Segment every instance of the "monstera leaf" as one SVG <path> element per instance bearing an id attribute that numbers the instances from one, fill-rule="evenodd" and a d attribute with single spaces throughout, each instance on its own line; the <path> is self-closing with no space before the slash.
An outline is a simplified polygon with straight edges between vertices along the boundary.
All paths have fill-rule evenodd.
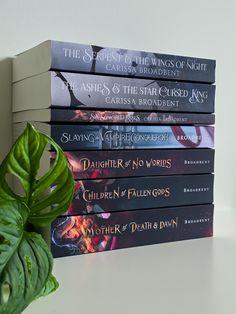
<path id="1" fill-rule="evenodd" d="M 62 151 L 52 139 L 43 134 L 38 133 L 29 123 L 24 132 L 13 146 L 0 168 L 0 314 L 16 314 L 20 313 L 34 300 L 39 297 L 47 295 L 57 289 L 58 283 L 52 274 L 53 258 L 46 243 L 40 235 L 32 231 L 32 226 L 44 226 L 48 225 L 59 215 L 66 211 L 71 201 L 73 194 L 73 177 L 68 167 L 67 162 Z M 37 175 L 40 165 L 40 160 L 45 149 L 48 145 L 52 145 L 55 149 L 57 154 L 56 160 L 48 172 L 39 179 Z M 19 195 L 11 189 L 7 182 L 7 176 L 10 174 L 16 176 L 21 185 L 23 190 L 23 194 Z"/>

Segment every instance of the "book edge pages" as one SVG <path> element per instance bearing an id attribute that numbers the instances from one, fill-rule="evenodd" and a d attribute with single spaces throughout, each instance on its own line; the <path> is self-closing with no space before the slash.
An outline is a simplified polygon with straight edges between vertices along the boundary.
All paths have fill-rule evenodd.
<path id="1" fill-rule="evenodd" d="M 16 112 L 13 113 L 13 123 L 27 122 L 31 122 L 35 121 L 38 122 L 50 122 L 51 120 L 51 110 L 49 109 L 40 109 L 38 110 L 28 110 Z"/>
<path id="2" fill-rule="evenodd" d="M 20 111 L 42 109 L 46 108 L 50 108 L 51 104 L 51 72 L 45 72 L 45 73 L 23 80 L 13 84 L 12 108 L 13 112 L 18 112 Z"/>
<path id="3" fill-rule="evenodd" d="M 51 40 L 48 40 L 38 45 L 37 46 L 17 55 L 13 60 L 13 83 L 14 83 L 23 79 L 45 72 L 50 69 L 51 65 Z"/>

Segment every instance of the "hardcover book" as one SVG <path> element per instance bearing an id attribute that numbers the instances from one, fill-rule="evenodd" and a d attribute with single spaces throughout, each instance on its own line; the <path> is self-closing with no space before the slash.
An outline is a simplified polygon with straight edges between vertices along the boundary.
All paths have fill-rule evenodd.
<path id="1" fill-rule="evenodd" d="M 63 150 L 106 150 L 129 149 L 155 149 L 178 148 L 214 148 L 214 127 L 210 126 L 175 126 L 131 125 L 85 125 L 77 124 L 73 125 L 69 124 L 50 124 L 35 122 L 34 125 L 38 130 L 52 137 Z M 15 123 L 14 128 L 14 137 L 17 138 L 22 132 L 25 126 L 25 123 Z"/>
<path id="2" fill-rule="evenodd" d="M 13 112 L 34 109 L 46 109 L 52 107 L 86 109 L 92 108 L 97 110 L 106 109 L 114 110 L 161 111 L 196 112 L 212 113 L 214 110 L 215 86 L 207 84 L 153 80 L 119 77 L 80 74 L 76 73 L 49 72 L 26 79 L 13 84 Z"/>
<path id="3" fill-rule="evenodd" d="M 182 240 L 209 237 L 213 236 L 213 214 L 214 206 L 211 204 L 203 205 L 183 207 L 159 209 L 152 209 L 118 212 L 84 215 L 80 216 L 60 217 L 53 222 L 51 229 L 51 249 L 54 257 L 84 254 L 131 247 L 161 243 Z"/>
<path id="4" fill-rule="evenodd" d="M 64 153 L 68 161 L 69 166 L 76 180 L 87 179 L 117 178 L 121 177 L 156 176 L 183 174 L 195 174 L 214 173 L 214 149 L 178 149 L 176 150 L 131 150 L 109 151 L 65 151 Z M 45 159 L 42 163 L 43 166 L 42 173 L 45 173 L 50 167 L 50 162 L 53 163 L 56 156 L 55 152 L 50 152 L 45 155 Z"/>
<path id="5" fill-rule="evenodd" d="M 13 120 L 15 123 L 27 121 L 50 122 L 55 123 L 59 122 L 68 123 L 88 123 L 93 124 L 97 123 L 126 124 L 156 124 L 193 125 L 211 125 L 215 123 L 215 115 L 211 114 L 197 113 L 176 113 L 168 112 L 164 113 L 159 112 L 121 111 L 101 111 L 73 109 L 44 109 L 40 110 L 27 110 L 13 113 Z"/>
<path id="6" fill-rule="evenodd" d="M 75 191 L 73 200 L 66 215 L 71 215 L 120 211 L 124 211 L 134 209 L 139 209 L 163 207 L 213 203 L 213 183 L 214 175 L 210 174 L 202 174 L 200 175 L 188 175 L 166 176 L 152 176 L 146 177 L 124 178 L 99 179 L 95 180 L 79 180 L 75 181 Z"/>

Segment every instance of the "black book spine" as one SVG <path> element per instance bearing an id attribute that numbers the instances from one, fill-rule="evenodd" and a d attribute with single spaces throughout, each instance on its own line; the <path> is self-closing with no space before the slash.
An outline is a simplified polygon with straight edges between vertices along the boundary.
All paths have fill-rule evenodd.
<path id="1" fill-rule="evenodd" d="M 213 203 L 213 187 L 214 175 L 210 174 L 203 174 L 201 175 L 189 175 L 167 176 L 158 176 L 127 178 L 119 178 L 92 180 L 79 180 L 75 182 L 75 192 L 72 204 L 65 215 L 71 215 L 120 211 L 124 211 L 136 209 L 191 205 L 198 204 Z"/>
<path id="2" fill-rule="evenodd" d="M 51 248 L 54 257 L 84 254 L 131 247 L 183 240 L 207 237 L 213 236 L 213 215 L 214 207 L 211 203 L 206 205 L 159 209 L 152 209 L 102 214 L 96 214 L 81 216 L 59 217 L 53 222 L 51 230 Z"/>
<path id="3" fill-rule="evenodd" d="M 213 83 L 215 80 L 215 60 L 160 54 L 151 52 L 137 51 L 124 49 L 101 47 L 97 46 L 63 42 L 52 41 L 51 52 L 51 69 L 65 71 L 103 74 L 123 76 L 143 77 L 187 81 L 196 81 Z"/>
<path id="4" fill-rule="evenodd" d="M 73 109 L 63 110 L 65 109 L 51 109 L 51 122 L 78 123 L 84 123 L 97 124 L 101 123 L 116 124 L 145 124 L 176 125 L 213 125 L 215 122 L 215 116 L 211 114 L 197 113 L 173 113 L 169 112 L 165 113 L 155 112 L 121 111 L 101 111 Z"/>
<path id="5" fill-rule="evenodd" d="M 64 153 L 67 159 L 75 180 L 82 179 L 95 179 L 144 176 L 157 175 L 155 176 L 165 175 L 214 173 L 214 149 L 176 149 L 174 150 L 158 150 L 158 154 L 156 150 L 131 150 L 109 151 L 65 151 Z M 54 152 L 51 152 L 51 162 L 53 163 L 56 156 Z"/>

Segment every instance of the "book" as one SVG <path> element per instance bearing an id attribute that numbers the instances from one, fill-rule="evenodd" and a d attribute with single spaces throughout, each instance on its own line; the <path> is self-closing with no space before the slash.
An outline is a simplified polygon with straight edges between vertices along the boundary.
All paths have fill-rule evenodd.
<path id="1" fill-rule="evenodd" d="M 51 229 L 51 236 L 49 240 L 53 256 L 58 257 L 99 252 L 110 250 L 169 242 L 183 240 L 209 237 L 213 237 L 213 217 L 214 207 L 211 203 L 205 205 L 151 209 L 97 214 L 83 215 L 78 215 L 66 217 L 58 217 L 53 223 Z"/>
<path id="2" fill-rule="evenodd" d="M 195 174 L 214 173 L 214 149 L 184 149 L 166 150 L 162 150 L 130 150 L 108 151 L 63 151 L 68 161 L 69 166 L 74 176 L 74 180 L 89 179 L 117 178 L 122 177 L 157 176 L 183 174 Z M 45 158 L 41 164 L 41 169 L 42 173 L 46 173 L 57 156 L 55 152 L 49 152 L 43 157 Z"/>
<path id="3" fill-rule="evenodd" d="M 56 72 L 54 71 L 45 73 L 25 79 L 13 84 L 13 112 L 29 110 L 54 108 L 99 109 L 141 111 L 165 111 L 210 113 L 214 112 L 215 89 L 215 85 L 197 83 L 140 79 L 134 78 L 93 75 L 85 74 Z"/>
<path id="4" fill-rule="evenodd" d="M 17 112 L 13 114 L 13 122 L 17 123 L 30 121 L 55 123 L 59 122 L 68 123 L 88 123 L 92 124 L 96 123 L 127 124 L 157 124 L 192 125 L 211 125 L 215 123 L 215 114 L 195 113 L 176 113 L 168 112 L 164 113 L 159 112 L 129 111 L 103 111 L 72 109 L 42 109 L 40 110 L 29 110 Z"/>
<path id="5" fill-rule="evenodd" d="M 213 201 L 213 187 L 214 175 L 209 174 L 196 175 L 156 176 L 140 177 L 112 178 L 104 179 L 76 180 L 73 200 L 68 210 L 64 215 L 77 215 L 95 213 L 132 210 L 137 209 L 165 207 L 212 203 Z"/>
<path id="6" fill-rule="evenodd" d="M 178 148 L 214 148 L 214 127 L 210 126 L 179 126 L 175 125 L 171 126 L 137 125 L 98 125 L 64 124 L 50 124 L 38 122 L 32 122 L 36 129 L 52 137 L 63 150 L 106 150 L 129 149 L 155 149 Z M 14 124 L 14 138 L 17 138 L 23 131 L 26 124 L 23 122 Z"/>
<path id="7" fill-rule="evenodd" d="M 215 60 L 201 58 L 170 55 L 157 53 L 116 48 L 112 48 L 90 45 L 49 40 L 42 43 L 41 44 L 18 55 L 13 60 L 13 81 L 15 82 L 34 75 L 45 72 L 51 69 L 55 70 L 73 72 L 94 73 L 111 75 L 132 76 L 157 78 L 174 80 L 197 81 L 213 83 L 215 80 Z"/>
<path id="8" fill-rule="evenodd" d="M 214 172 L 214 149 L 206 149 L 181 149 L 146 150 L 92 151 L 64 151 L 64 153 L 71 171 L 75 180 L 88 179 L 97 179 L 116 178 L 129 177 L 156 176 L 160 176 L 184 174 L 205 174 Z M 38 174 L 40 177 L 48 172 L 56 157 L 56 152 L 52 151 L 45 151 L 41 158 L 41 162 Z"/>

